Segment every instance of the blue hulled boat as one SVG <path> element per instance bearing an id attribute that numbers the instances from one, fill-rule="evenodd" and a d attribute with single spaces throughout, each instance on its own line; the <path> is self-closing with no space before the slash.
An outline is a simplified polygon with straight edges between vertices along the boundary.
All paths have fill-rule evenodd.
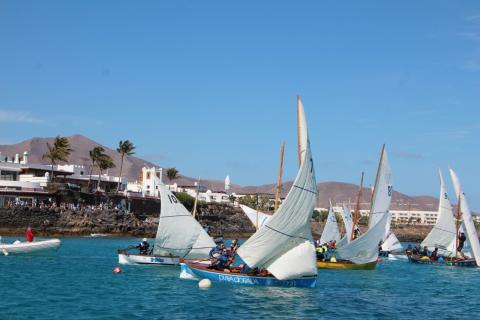
<path id="1" fill-rule="evenodd" d="M 297 279 L 285 280 L 279 280 L 272 276 L 251 276 L 233 272 L 227 273 L 216 270 L 206 268 L 205 266 L 192 264 L 181 263 L 181 272 L 189 274 L 201 279 L 205 278 L 215 282 L 237 285 L 267 286 L 290 287 L 300 287 L 313 288 L 316 286 L 317 276 L 308 276 Z"/>

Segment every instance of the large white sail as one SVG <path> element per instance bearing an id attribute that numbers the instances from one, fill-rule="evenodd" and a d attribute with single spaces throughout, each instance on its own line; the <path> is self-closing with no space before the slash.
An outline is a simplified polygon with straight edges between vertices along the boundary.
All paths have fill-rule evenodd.
<path id="1" fill-rule="evenodd" d="M 370 229 L 381 220 L 384 215 L 389 212 L 391 200 L 393 193 L 392 176 L 385 145 L 382 148 L 375 184 L 373 191 L 372 201 L 369 224 L 369 229 Z M 390 236 L 391 238 L 382 248 L 382 250 L 389 251 L 395 250 L 397 248 L 389 246 L 390 243 L 398 242 L 398 240 L 395 241 L 396 237 L 391 235 L 390 225 L 392 216 L 388 215 L 388 220 L 385 229 L 385 233 L 383 239 L 384 243 Z"/>
<path id="2" fill-rule="evenodd" d="M 321 244 L 329 243 L 331 241 L 339 242 L 340 238 L 340 234 L 337 221 L 335 211 L 334 213 L 333 208 L 331 203 L 330 201 L 330 206 L 328 215 L 324 229 L 321 236 L 320 241 Z"/>
<path id="3" fill-rule="evenodd" d="M 210 250 L 215 246 L 214 242 L 197 221 L 193 217 L 173 194 L 167 189 L 165 185 L 161 184 L 159 188 L 161 196 L 161 210 L 154 248 L 154 254 L 159 255 L 169 255 L 193 259 L 208 257 Z"/>
<path id="4" fill-rule="evenodd" d="M 257 229 L 265 224 L 265 222 L 272 216 L 270 215 L 269 215 L 244 205 L 240 205 L 241 208 L 247 216 L 251 222 Z"/>
<path id="5" fill-rule="evenodd" d="M 339 247 L 336 250 L 340 258 L 343 259 L 349 260 L 356 264 L 362 264 L 376 261 L 378 257 L 378 246 L 383 237 L 387 222 L 390 218 L 390 213 L 388 212 L 382 216 L 381 219 L 371 228 L 365 233 L 360 236 L 349 243 Z"/>
<path id="6" fill-rule="evenodd" d="M 277 279 L 284 280 L 317 274 L 315 249 L 311 233 L 310 222 L 317 197 L 317 192 L 315 174 L 308 135 L 308 131 L 302 103 L 298 98 L 297 103 L 298 120 L 300 168 L 292 187 L 282 205 L 275 214 L 248 239 L 238 250 L 239 256 L 251 267 L 265 268 L 274 275 Z"/>
<path id="7" fill-rule="evenodd" d="M 456 239 L 456 227 L 452 207 L 448 197 L 442 173 L 439 168 L 440 187 L 440 191 L 438 213 L 438 217 L 436 223 L 430 232 L 421 244 L 422 247 L 426 246 L 432 251 L 437 247 L 440 254 L 446 256 L 455 256 L 455 251 L 454 247 Z"/>
<path id="8" fill-rule="evenodd" d="M 467 238 L 470 244 L 470 249 L 475 259 L 478 267 L 480 264 L 480 244 L 478 236 L 467 200 L 459 179 L 454 170 L 450 168 L 450 173 L 456 195 L 461 197 L 460 199 L 456 198 L 459 202 L 461 210 L 463 222 L 463 226 L 465 229 L 467 236 Z"/>
<path id="9" fill-rule="evenodd" d="M 351 209 L 349 205 L 343 204 L 343 209 L 341 213 L 342 219 L 343 220 L 346 232 L 345 235 L 347 242 L 350 242 L 352 235 L 353 221 L 352 216 Z"/>

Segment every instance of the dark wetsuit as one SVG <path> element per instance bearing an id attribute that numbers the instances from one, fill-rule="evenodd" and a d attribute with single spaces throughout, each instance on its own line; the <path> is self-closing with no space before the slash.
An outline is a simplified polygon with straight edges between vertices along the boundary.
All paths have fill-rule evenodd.
<path id="1" fill-rule="evenodd" d="M 458 239 L 459 239 L 459 244 L 457 250 L 457 251 L 461 252 L 463 250 L 464 244 L 466 240 L 466 236 L 463 234 L 461 234 Z"/>

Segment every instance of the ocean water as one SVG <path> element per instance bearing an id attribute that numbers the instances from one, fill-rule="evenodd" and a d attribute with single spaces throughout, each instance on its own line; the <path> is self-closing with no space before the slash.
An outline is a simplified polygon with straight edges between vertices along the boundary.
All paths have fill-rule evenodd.
<path id="1" fill-rule="evenodd" d="M 138 239 L 128 238 L 65 238 L 58 252 L 49 255 L 31 256 L 0 256 L 0 319 L 229 319 L 353 319 L 396 319 L 427 318 L 448 319 L 477 318 L 480 310 L 477 298 L 480 294 L 480 269 L 474 269 L 418 265 L 411 264 L 405 261 L 388 261 L 380 263 L 375 271 L 350 271 L 320 270 L 317 289 L 232 286 L 217 284 L 206 290 L 199 289 L 196 281 L 179 279 L 179 267 L 123 266 L 120 275 L 111 271 L 117 264 L 116 249 L 137 243 Z M 5 243 L 13 239 L 4 239 Z"/>

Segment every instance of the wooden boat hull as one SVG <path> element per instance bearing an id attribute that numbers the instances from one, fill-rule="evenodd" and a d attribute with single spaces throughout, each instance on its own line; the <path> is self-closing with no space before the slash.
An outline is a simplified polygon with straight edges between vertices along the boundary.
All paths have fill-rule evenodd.
<path id="1" fill-rule="evenodd" d="M 197 278 L 203 279 L 205 278 L 215 282 L 224 283 L 234 285 L 268 286 L 289 287 L 302 287 L 313 288 L 316 286 L 317 276 L 303 277 L 298 279 L 284 280 L 279 280 L 272 276 L 252 276 L 236 273 L 227 273 L 215 270 L 207 269 L 203 267 L 195 267 L 193 264 L 181 263 L 181 270 L 182 274 L 190 274 Z"/>
<path id="2" fill-rule="evenodd" d="M 343 261 L 341 260 L 337 262 L 333 262 L 321 261 L 317 260 L 317 268 L 320 269 L 326 269 L 347 270 L 374 270 L 376 267 L 377 261 L 372 262 L 363 264 L 356 264 L 350 261 Z"/>
<path id="3" fill-rule="evenodd" d="M 444 266 L 466 267 L 477 267 L 477 265 L 475 259 L 455 260 L 434 261 L 434 260 L 421 259 L 420 257 L 413 256 L 409 256 L 408 258 L 409 262 L 419 264 L 437 265 Z"/>
<path id="4" fill-rule="evenodd" d="M 126 265 L 135 265 L 146 264 L 150 265 L 173 266 L 178 266 L 180 263 L 180 258 L 178 257 L 161 256 L 149 255 L 142 255 L 123 253 L 119 253 L 118 258 L 119 264 Z"/>
<path id="5" fill-rule="evenodd" d="M 0 244 L 0 253 L 6 256 L 11 254 L 15 255 L 22 254 L 28 254 L 43 253 L 49 251 L 57 250 L 61 244 L 61 241 L 58 239 L 51 239 L 47 240 L 43 240 L 30 242 L 19 242 L 11 244 Z"/>

